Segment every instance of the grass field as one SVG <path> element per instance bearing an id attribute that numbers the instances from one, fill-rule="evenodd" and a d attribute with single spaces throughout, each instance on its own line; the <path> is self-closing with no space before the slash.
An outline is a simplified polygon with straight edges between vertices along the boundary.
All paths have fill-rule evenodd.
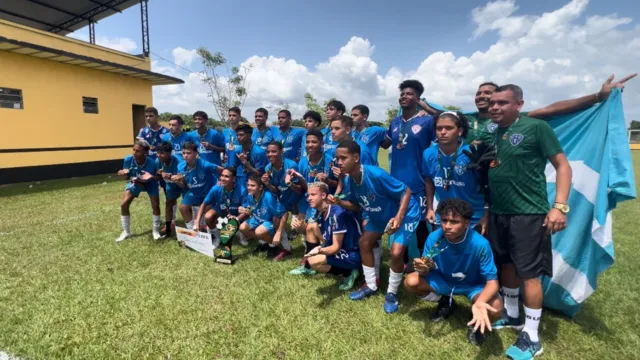
<path id="1" fill-rule="evenodd" d="M 402 292 L 400 313 L 389 315 L 382 312 L 383 295 L 355 303 L 338 290 L 336 279 L 324 276 L 301 278 L 288 275 L 288 271 L 296 266 L 302 253 L 300 241 L 295 243 L 295 257 L 279 264 L 248 255 L 249 249 L 236 247 L 240 260 L 233 266 L 216 265 L 210 258 L 178 247 L 175 241 L 154 242 L 151 238 L 151 216 L 146 194 L 132 205 L 132 238 L 118 245 L 113 241 L 120 233 L 119 208 L 124 182 L 103 176 L 7 186 L 0 189 L 0 351 L 30 359 L 106 359 L 111 358 L 198 359 L 440 359 L 499 358 L 517 336 L 508 329 L 488 337 L 484 347 L 478 349 L 465 342 L 466 324 L 470 315 L 468 302 L 464 302 L 451 321 L 432 325 L 427 318 L 436 305 L 419 301 Z M 634 280 L 640 272 L 640 246 L 636 234 L 640 210 L 638 201 L 622 203 L 614 214 L 616 264 L 601 277 L 598 290 L 573 320 L 546 310 L 540 327 L 546 359 L 611 359 L 636 358 L 640 339 L 640 282 Z M 636 174 L 640 173 L 640 152 L 634 154 Z M 383 271 L 383 290 L 386 286 L 387 267 Z"/>

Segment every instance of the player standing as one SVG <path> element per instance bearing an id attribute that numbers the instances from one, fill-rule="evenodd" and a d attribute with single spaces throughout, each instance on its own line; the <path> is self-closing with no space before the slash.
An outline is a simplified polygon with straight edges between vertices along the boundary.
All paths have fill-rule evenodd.
<path id="1" fill-rule="evenodd" d="M 391 143 L 386 141 L 386 131 L 384 128 L 377 126 L 368 126 L 367 122 L 370 113 L 369 108 L 365 105 L 357 105 L 351 109 L 351 117 L 353 120 L 353 128 L 351 135 L 354 139 L 364 144 L 367 150 L 371 155 L 375 161 L 374 165 L 378 166 L 378 152 L 380 147 L 387 149 L 390 147 Z"/>
<path id="2" fill-rule="evenodd" d="M 191 136 L 198 140 L 199 147 L 198 152 L 200 157 L 206 161 L 215 165 L 220 166 L 221 164 L 221 154 L 225 151 L 224 142 L 224 138 L 221 133 L 214 129 L 207 128 L 208 116 L 204 111 L 196 111 L 193 115 L 194 124 L 196 129 L 191 132 Z"/>
<path id="3" fill-rule="evenodd" d="M 256 127 L 252 134 L 252 138 L 251 139 L 254 144 L 260 147 L 266 152 L 267 145 L 271 142 L 278 139 L 279 135 L 278 128 L 274 126 L 267 126 L 268 118 L 268 111 L 263 108 L 258 108 L 255 112 L 255 121 Z"/>
<path id="4" fill-rule="evenodd" d="M 158 110 L 154 107 L 147 107 L 145 110 L 145 119 L 148 125 L 140 129 L 136 139 L 146 141 L 150 146 L 150 148 L 148 156 L 155 160 L 156 158 L 156 149 L 162 141 L 162 135 L 169 134 L 169 130 L 165 127 L 160 125 L 158 121 Z"/>
<path id="5" fill-rule="evenodd" d="M 168 142 L 162 142 L 157 148 L 157 154 L 156 165 L 158 177 L 164 180 L 165 204 L 165 227 L 161 232 L 161 236 L 164 238 L 170 237 L 172 228 L 175 223 L 177 207 L 177 199 L 182 195 L 182 190 L 175 182 L 171 180 L 171 176 L 178 174 L 178 166 L 180 161 L 177 157 L 172 155 L 172 145 Z"/>
<path id="6" fill-rule="evenodd" d="M 268 161 L 266 157 L 266 152 L 259 146 L 252 142 L 252 134 L 254 130 L 248 123 L 241 123 L 236 128 L 236 136 L 240 145 L 235 145 L 233 151 L 230 151 L 227 161 L 227 166 L 237 167 L 237 181 L 246 185 L 247 178 L 252 175 L 262 176 Z"/>
<path id="7" fill-rule="evenodd" d="M 196 143 L 199 141 L 195 138 L 189 133 L 182 132 L 182 128 L 184 124 L 184 120 L 178 115 L 172 115 L 169 120 L 169 127 L 170 133 L 162 136 L 162 140 L 166 141 L 171 143 L 173 148 L 172 155 L 178 158 L 182 163 L 184 160 L 182 154 L 183 145 L 187 142 L 191 142 Z"/>
<path id="8" fill-rule="evenodd" d="M 333 120 L 337 120 L 346 113 L 346 108 L 344 104 L 340 101 L 334 99 L 328 102 L 326 106 L 326 116 L 328 123 L 329 128 L 325 131 L 324 147 L 325 151 L 335 152 L 335 148 L 337 147 L 338 141 L 333 138 L 331 131 L 331 123 Z"/>
<path id="9" fill-rule="evenodd" d="M 296 163 L 300 160 L 303 143 L 306 132 L 304 129 L 291 127 L 291 112 L 285 109 L 278 112 L 279 133 L 278 140 L 282 143 L 284 152 L 283 154 L 285 158 L 295 161 Z"/>

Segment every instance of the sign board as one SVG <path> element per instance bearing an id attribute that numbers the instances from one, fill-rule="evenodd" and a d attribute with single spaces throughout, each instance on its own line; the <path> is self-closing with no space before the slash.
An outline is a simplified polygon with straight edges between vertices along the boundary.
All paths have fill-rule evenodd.
<path id="1" fill-rule="evenodd" d="M 177 227 L 175 229 L 177 236 L 177 240 L 183 243 L 188 247 L 194 250 L 210 257 L 214 257 L 214 247 L 213 247 L 211 234 L 202 232 L 192 231 L 185 228 Z"/>

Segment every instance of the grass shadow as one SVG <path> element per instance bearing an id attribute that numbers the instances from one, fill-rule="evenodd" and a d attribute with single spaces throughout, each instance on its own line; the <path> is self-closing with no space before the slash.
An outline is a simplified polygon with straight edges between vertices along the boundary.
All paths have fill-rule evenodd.
<path id="1" fill-rule="evenodd" d="M 322 296 L 322 299 L 318 305 L 318 308 L 325 309 L 329 307 L 334 300 L 343 296 L 348 292 L 339 291 L 338 286 L 340 282 L 340 278 L 336 276 L 328 275 L 323 276 L 331 276 L 331 278 L 335 280 L 334 284 L 329 285 L 324 287 L 317 288 L 316 293 L 320 296 Z"/>
<path id="2" fill-rule="evenodd" d="M 122 182 L 124 187 L 125 181 L 114 174 L 105 174 L 101 175 L 98 175 L 83 177 L 38 181 L 2 185 L 0 185 L 0 197 L 7 197 L 34 194 L 53 191 L 97 185 L 107 183 Z"/>

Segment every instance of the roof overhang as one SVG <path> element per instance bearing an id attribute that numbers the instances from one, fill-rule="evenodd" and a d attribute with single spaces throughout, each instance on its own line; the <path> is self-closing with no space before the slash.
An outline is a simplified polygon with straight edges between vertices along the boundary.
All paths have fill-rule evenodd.
<path id="1" fill-rule="evenodd" d="M 182 84 L 185 82 L 181 79 L 154 72 L 103 60 L 87 56 L 47 47 L 31 43 L 10 39 L 0 36 L 0 51 L 7 51 L 19 54 L 55 61 L 62 63 L 89 68 L 96 70 L 109 72 L 150 81 L 154 85 L 161 85 Z"/>

